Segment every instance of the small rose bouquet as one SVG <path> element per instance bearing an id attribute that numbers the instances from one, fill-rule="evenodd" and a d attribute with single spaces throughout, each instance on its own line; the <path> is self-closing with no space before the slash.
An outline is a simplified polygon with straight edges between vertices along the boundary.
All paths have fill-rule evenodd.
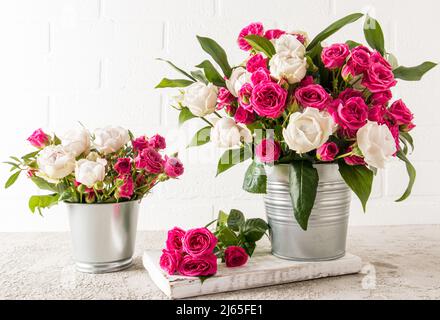
<path id="1" fill-rule="evenodd" d="M 161 268 L 170 275 L 179 274 L 185 276 L 196 276 L 204 279 L 217 273 L 217 260 L 219 259 L 226 264 L 226 267 L 238 267 L 246 264 L 249 257 L 251 257 L 256 247 L 256 242 L 260 240 L 267 231 L 269 227 L 263 219 L 255 218 L 246 220 L 242 212 L 233 208 L 229 214 L 220 211 L 217 219 L 213 221 L 205 227 L 192 229 L 185 231 L 180 228 L 176 227 L 168 231 L 166 243 L 161 255 L 159 263 Z M 207 228 L 217 221 L 214 233 Z"/>
<path id="2" fill-rule="evenodd" d="M 307 229 L 308 220 L 315 200 L 319 177 L 314 164 L 333 163 L 337 164 L 342 177 L 361 200 L 364 210 L 371 191 L 373 178 L 377 170 L 383 168 L 390 159 L 397 158 L 405 162 L 409 178 L 409 183 L 404 193 L 397 201 L 402 201 L 410 195 L 416 176 L 415 169 L 407 158 L 408 151 L 413 148 L 413 140 L 410 133 L 415 126 L 412 112 L 401 99 L 394 99 L 391 89 L 397 84 L 397 79 L 411 81 L 420 80 L 422 76 L 437 64 L 430 62 L 425 62 L 415 67 L 399 66 L 395 57 L 385 49 L 383 33 L 376 19 L 366 16 L 363 32 L 369 47 L 349 40 L 344 43 L 337 43 L 324 46 L 323 41 L 344 26 L 361 18 L 363 14 L 355 13 L 336 21 L 310 41 L 306 33 L 264 28 L 261 23 L 252 23 L 241 30 L 237 41 L 239 48 L 246 52 L 247 58 L 239 65 L 231 68 L 224 50 L 213 39 L 197 36 L 203 50 L 208 53 L 220 68 L 222 75 L 208 59 L 200 63 L 195 71 L 187 72 L 167 61 L 173 68 L 184 75 L 185 79 L 164 79 L 158 84 L 157 88 L 176 87 L 180 88 L 174 107 L 180 111 L 179 118 L 180 123 L 193 118 L 199 118 L 209 124 L 197 132 L 189 146 L 197 146 L 211 141 L 219 147 L 227 149 L 218 162 L 217 175 L 239 163 L 252 158 L 244 178 L 243 189 L 253 193 L 265 193 L 267 179 L 264 173 L 267 165 L 290 164 L 291 188 L 297 195 L 293 202 L 296 219 L 303 229 Z"/>
<path id="3" fill-rule="evenodd" d="M 43 190 L 52 192 L 47 195 L 33 195 L 29 201 L 29 208 L 34 213 L 36 209 L 41 215 L 41 209 L 49 207 L 56 204 L 60 201 L 75 203 L 110 203 L 142 199 L 157 183 L 180 176 L 184 170 L 182 163 L 175 157 L 162 156 L 160 151 L 166 148 L 165 139 L 159 135 L 155 135 L 149 138 L 142 136 L 135 138 L 130 131 L 120 127 L 108 127 L 95 130 L 92 135 L 84 128 L 70 130 L 59 138 L 55 135 L 50 136 L 41 129 L 37 130 L 27 139 L 36 150 L 19 158 L 14 156 L 7 162 L 11 167 L 13 173 L 6 183 L 5 188 L 9 187 L 17 180 L 21 173 L 25 172 L 30 180 Z"/>

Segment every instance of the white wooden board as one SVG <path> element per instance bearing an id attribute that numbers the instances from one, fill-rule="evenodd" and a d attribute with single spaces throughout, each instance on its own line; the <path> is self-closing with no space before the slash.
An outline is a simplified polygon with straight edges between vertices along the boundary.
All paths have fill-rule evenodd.
<path id="1" fill-rule="evenodd" d="M 319 262 L 299 262 L 280 259 L 270 254 L 270 252 L 258 252 L 251 258 L 245 266 L 233 268 L 228 268 L 223 264 L 219 264 L 218 271 L 216 275 L 207 279 L 202 284 L 199 278 L 179 276 L 175 275 L 171 276 L 162 271 L 159 265 L 160 251 L 145 251 L 143 258 L 143 263 L 154 283 L 169 297 L 174 299 L 190 297 L 223 292 L 267 286 L 313 279 L 334 276 L 357 273 L 361 270 L 362 262 L 359 257 L 351 254 L 347 254 L 342 258 L 335 260 Z"/>

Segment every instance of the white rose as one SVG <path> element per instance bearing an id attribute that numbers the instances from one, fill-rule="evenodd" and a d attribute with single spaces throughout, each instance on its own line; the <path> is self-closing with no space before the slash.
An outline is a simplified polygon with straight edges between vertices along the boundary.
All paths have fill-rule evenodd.
<path id="1" fill-rule="evenodd" d="M 217 99 L 217 94 L 218 90 L 216 86 L 210 83 L 207 85 L 201 82 L 195 82 L 189 86 L 184 89 L 184 95 L 182 103 L 184 106 L 188 107 L 192 114 L 199 117 L 205 116 L 214 112 L 216 107 Z"/>
<path id="2" fill-rule="evenodd" d="M 94 140 L 94 144 L 98 151 L 102 153 L 107 154 L 115 152 L 119 150 L 130 140 L 128 130 L 120 127 L 106 127 L 102 129 L 96 129 L 94 132 L 95 139 Z"/>
<path id="3" fill-rule="evenodd" d="M 76 181 L 90 188 L 97 182 L 103 181 L 105 177 L 105 167 L 108 162 L 104 159 L 98 159 L 95 161 L 91 161 L 86 159 L 82 159 L 76 162 L 75 173 L 75 177 Z"/>
<path id="4" fill-rule="evenodd" d="M 276 39 L 274 45 L 276 53 L 285 56 L 300 58 L 304 58 L 305 53 L 306 49 L 304 45 L 298 40 L 296 36 L 289 34 L 285 34 Z"/>
<path id="5" fill-rule="evenodd" d="M 82 154 L 87 154 L 90 149 L 90 136 L 88 131 L 82 128 L 73 129 L 68 131 L 63 135 L 61 137 L 62 144 L 66 151 L 73 153 L 76 157 Z"/>
<path id="6" fill-rule="evenodd" d="M 217 146 L 223 148 L 230 148 L 235 146 L 239 146 L 241 141 L 249 143 L 252 142 L 252 136 L 250 130 L 246 128 L 246 127 L 236 123 L 233 119 L 229 118 L 221 118 L 215 122 L 214 126 L 211 130 L 211 141 Z"/>
<path id="7" fill-rule="evenodd" d="M 308 107 L 303 113 L 299 112 L 295 112 L 290 116 L 288 126 L 283 131 L 283 136 L 290 149 L 300 153 L 305 153 L 318 148 L 324 144 L 336 129 L 336 125 L 332 117 L 327 112 L 317 110 L 319 109 Z"/>
<path id="8" fill-rule="evenodd" d="M 229 91 L 236 97 L 238 97 L 238 95 L 239 91 L 244 84 L 250 82 L 250 79 L 251 75 L 245 68 L 241 67 L 236 67 L 233 71 L 229 79 L 225 80 L 226 86 Z"/>
<path id="9" fill-rule="evenodd" d="M 369 121 L 366 125 L 359 129 L 357 133 L 357 140 L 358 146 L 364 157 L 365 162 L 369 165 L 376 168 L 384 168 L 387 161 L 394 155 L 397 150 L 394 138 L 389 128 L 385 125 L 380 125 L 376 122 Z"/>
<path id="10" fill-rule="evenodd" d="M 52 145 L 43 149 L 39 154 L 37 160 L 38 170 L 37 175 L 47 180 L 47 181 L 56 183 L 58 180 L 63 178 L 72 173 L 75 167 L 75 155 L 65 150 L 63 146 L 59 145 L 54 146 Z"/>
<path id="11" fill-rule="evenodd" d="M 305 77 L 307 70 L 307 62 L 306 58 L 299 58 L 275 54 L 271 59 L 269 63 L 271 75 L 275 78 L 279 80 L 283 78 L 287 80 L 291 84 L 297 83 L 301 81 Z"/>

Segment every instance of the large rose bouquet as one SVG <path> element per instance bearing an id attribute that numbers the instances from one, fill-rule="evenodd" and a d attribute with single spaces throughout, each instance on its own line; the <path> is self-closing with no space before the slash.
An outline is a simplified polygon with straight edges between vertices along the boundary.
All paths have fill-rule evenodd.
<path id="1" fill-rule="evenodd" d="M 199 145 L 212 141 L 218 146 L 227 149 L 219 161 L 217 175 L 238 163 L 251 158 L 252 162 L 246 172 L 242 188 L 253 193 L 266 193 L 265 164 L 291 164 L 290 172 L 292 188 L 298 196 L 293 201 L 295 216 L 305 230 L 314 203 L 318 181 L 318 175 L 313 163 L 337 163 L 342 177 L 361 200 L 364 210 L 371 191 L 373 177 L 377 169 L 383 168 L 389 159 L 396 157 L 405 162 L 409 177 L 409 183 L 404 193 L 397 201 L 401 201 L 409 196 L 415 179 L 415 170 L 407 158 L 408 150 L 414 146 L 410 132 L 414 127 L 413 114 L 401 99 L 394 99 L 391 90 L 397 83 L 397 79 L 412 81 L 418 80 L 436 64 L 429 61 L 415 67 L 399 66 L 395 57 L 385 49 L 383 33 L 377 21 L 370 17 L 366 17 L 363 32 L 370 47 L 351 41 L 324 46 L 321 42 L 346 25 L 359 19 L 364 15 L 355 13 L 336 21 L 310 41 L 305 33 L 272 29 L 266 30 L 261 23 L 253 23 L 247 26 L 238 34 L 238 46 L 249 54 L 244 62 L 234 68 L 230 66 L 225 52 L 213 39 L 197 36 L 203 50 L 208 53 L 222 70 L 223 76 L 208 59 L 197 65 L 197 70 L 188 73 L 166 60 L 172 67 L 184 75 L 186 79 L 162 79 L 157 88 L 178 87 L 180 91 L 175 107 L 180 111 L 179 119 L 181 123 L 197 116 L 209 125 L 200 130 L 191 142 L 191 146 Z"/>
<path id="2" fill-rule="evenodd" d="M 142 199 L 157 183 L 180 176 L 184 170 L 182 163 L 175 157 L 161 156 L 160 151 L 166 147 L 166 141 L 161 135 L 155 135 L 149 138 L 142 136 L 135 138 L 130 131 L 120 127 L 107 127 L 95 130 L 92 135 L 84 128 L 73 129 L 67 132 L 59 138 L 55 135 L 51 136 L 38 129 L 27 139 L 36 150 L 20 158 L 14 157 L 6 163 L 10 165 L 13 173 L 6 183 L 5 188 L 9 187 L 16 182 L 22 172 L 26 173 L 29 179 L 41 189 L 52 193 L 47 195 L 33 195 L 29 201 L 29 208 L 34 213 L 36 209 L 41 215 L 41 209 L 49 207 L 61 201 L 76 203 L 110 203 Z"/>

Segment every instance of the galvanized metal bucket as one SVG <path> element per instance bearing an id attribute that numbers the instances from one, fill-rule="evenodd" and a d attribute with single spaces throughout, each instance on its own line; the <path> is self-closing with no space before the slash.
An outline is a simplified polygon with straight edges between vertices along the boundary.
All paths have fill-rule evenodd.
<path id="1" fill-rule="evenodd" d="M 81 272 L 90 273 L 105 273 L 118 271 L 129 267 L 132 263 L 132 259 L 134 251 L 137 227 L 139 207 L 139 201 L 131 201 L 127 202 L 103 204 L 80 204 L 66 203 L 69 219 L 73 248 L 74 258 L 76 265 L 76 269 Z"/>
<path id="2" fill-rule="evenodd" d="M 351 196 L 351 191 L 340 175 L 337 164 L 318 164 L 313 166 L 318 170 L 319 181 L 315 203 L 309 219 L 307 231 L 303 231 L 295 219 L 290 195 L 289 176 L 290 165 L 278 165 L 266 168 L 267 178 L 267 193 L 264 198 L 266 212 L 270 229 L 272 248 L 272 253 L 276 256 L 284 259 L 306 261 L 317 261 L 337 259 L 345 255 L 345 251 Z"/>

